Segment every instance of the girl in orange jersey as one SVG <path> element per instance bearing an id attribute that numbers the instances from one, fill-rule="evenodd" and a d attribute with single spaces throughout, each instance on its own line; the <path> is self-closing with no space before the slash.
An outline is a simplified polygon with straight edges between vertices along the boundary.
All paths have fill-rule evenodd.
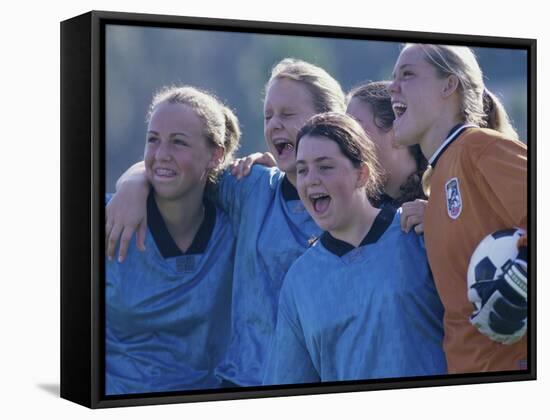
<path id="1" fill-rule="evenodd" d="M 431 166 L 428 187 L 430 195 L 424 218 L 425 239 L 429 261 L 440 296 L 445 307 L 445 336 L 444 347 L 450 373 L 518 370 L 526 367 L 526 341 L 524 337 L 527 323 L 527 258 L 526 237 L 522 241 L 519 256 L 497 281 L 475 285 L 482 309 L 474 311 L 467 292 L 467 266 L 474 249 L 485 236 L 498 230 L 513 227 L 527 228 L 527 147 L 519 141 L 500 102 L 485 88 L 481 70 L 470 48 L 438 45 L 408 44 L 402 50 L 394 68 L 393 80 L 389 89 L 396 118 L 393 127 L 397 143 L 403 145 L 419 144 Z M 525 287 L 517 287 L 517 280 Z"/>

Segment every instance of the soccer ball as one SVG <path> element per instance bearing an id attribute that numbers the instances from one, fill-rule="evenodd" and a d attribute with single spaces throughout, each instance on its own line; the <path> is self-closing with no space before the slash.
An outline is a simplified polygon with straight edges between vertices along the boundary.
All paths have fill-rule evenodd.
<path id="1" fill-rule="evenodd" d="M 517 228 L 512 228 L 495 232 L 485 237 L 478 245 L 473 253 L 469 263 L 467 276 L 468 290 L 468 300 L 474 304 L 479 311 L 481 304 L 481 299 L 476 290 L 470 286 L 478 282 L 489 281 L 495 280 L 502 274 L 502 270 L 505 265 L 516 258 L 518 254 L 517 242 L 519 238 L 525 234 L 524 230 Z"/>

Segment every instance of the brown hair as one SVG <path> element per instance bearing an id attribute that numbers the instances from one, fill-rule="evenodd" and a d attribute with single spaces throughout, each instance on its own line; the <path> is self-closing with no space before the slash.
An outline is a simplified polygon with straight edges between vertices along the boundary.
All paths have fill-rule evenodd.
<path id="1" fill-rule="evenodd" d="M 381 176 L 376 155 L 375 146 L 358 123 L 351 117 L 344 113 L 330 112 L 318 114 L 309 119 L 297 134 L 296 147 L 296 153 L 297 153 L 300 141 L 305 135 L 316 136 L 323 136 L 337 143 L 342 154 L 347 157 L 355 168 L 367 166 L 369 174 L 369 180 L 366 185 L 367 194 L 369 198 L 378 196 L 380 190 L 381 180 Z"/>
<path id="2" fill-rule="evenodd" d="M 358 99 L 369 105 L 373 115 L 375 125 L 381 130 L 387 132 L 392 129 L 395 116 L 392 108 L 390 95 L 388 89 L 390 81 L 379 81 L 362 84 L 355 87 L 349 92 L 347 97 L 348 103 L 353 99 Z M 400 196 L 394 200 L 399 206 L 406 202 L 419 198 L 426 199 L 422 186 L 422 177 L 428 165 L 427 160 L 423 154 L 419 145 L 415 144 L 407 147 L 408 152 L 415 162 L 416 166 L 416 171 L 412 173 L 400 187 Z M 374 199 L 372 204 L 376 206 L 380 204 L 378 200 Z"/>
<path id="3" fill-rule="evenodd" d="M 203 123 L 204 127 L 204 135 L 208 144 L 213 147 L 222 147 L 224 150 L 223 158 L 218 166 L 211 171 L 208 177 L 209 183 L 215 183 L 220 172 L 233 160 L 233 156 L 239 145 L 241 133 L 238 119 L 232 111 L 213 95 L 205 91 L 189 86 L 170 86 L 162 88 L 155 94 L 151 103 L 145 120 L 149 122 L 152 114 L 158 105 L 165 102 L 183 104 L 192 108 Z"/>

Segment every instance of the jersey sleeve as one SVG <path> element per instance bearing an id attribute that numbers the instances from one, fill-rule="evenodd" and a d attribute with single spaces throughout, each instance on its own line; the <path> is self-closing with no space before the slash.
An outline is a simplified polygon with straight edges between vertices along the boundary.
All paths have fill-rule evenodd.
<path id="1" fill-rule="evenodd" d="M 239 180 L 231 174 L 229 170 L 225 170 L 221 175 L 212 198 L 216 205 L 225 211 L 229 215 L 234 226 L 238 226 L 241 219 L 242 211 L 248 200 L 255 198 L 253 193 L 262 187 L 262 178 L 268 178 L 269 173 L 264 167 L 253 166 L 248 176 L 244 177 Z"/>
<path id="2" fill-rule="evenodd" d="M 527 148 L 519 142 L 503 139 L 493 140 L 480 154 L 476 162 L 476 167 L 479 174 L 492 194 L 489 203 L 494 209 L 496 213 L 501 215 L 511 227 L 515 226 L 523 228 L 527 227 Z"/>
<path id="3" fill-rule="evenodd" d="M 305 342 L 304 334 L 301 326 L 294 297 L 290 287 L 291 279 L 287 275 L 281 294 L 276 328 L 267 360 L 263 383 L 266 385 L 320 382 L 320 377 L 313 364 Z"/>

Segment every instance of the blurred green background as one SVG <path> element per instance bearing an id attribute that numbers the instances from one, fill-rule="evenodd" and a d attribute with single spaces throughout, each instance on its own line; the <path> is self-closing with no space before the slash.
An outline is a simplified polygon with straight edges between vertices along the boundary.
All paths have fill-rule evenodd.
<path id="1" fill-rule="evenodd" d="M 115 180 L 132 164 L 142 159 L 146 130 L 145 115 L 154 92 L 164 85 L 185 84 L 196 86 L 214 93 L 235 111 L 240 121 L 243 134 L 239 156 L 266 149 L 263 137 L 263 105 L 264 87 L 273 66 L 284 57 L 299 58 L 321 66 L 340 82 L 345 92 L 361 82 L 389 79 L 400 48 L 400 43 L 388 42 L 208 31 L 113 25 L 106 26 L 106 192 L 114 191 Z M 527 52 L 519 50 L 484 48 L 473 48 L 483 70 L 487 87 L 501 98 L 521 139 L 526 139 L 527 111 Z"/>

